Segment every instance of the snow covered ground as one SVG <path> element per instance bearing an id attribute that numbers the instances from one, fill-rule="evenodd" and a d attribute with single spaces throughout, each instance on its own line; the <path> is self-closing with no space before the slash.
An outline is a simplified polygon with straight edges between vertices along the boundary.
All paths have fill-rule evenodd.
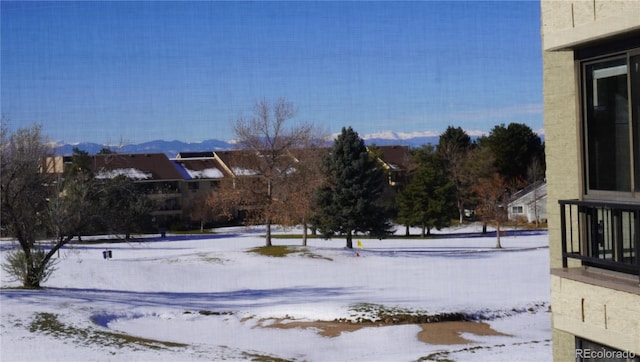
<path id="1" fill-rule="evenodd" d="M 502 237 L 503 250 L 495 250 L 495 237 L 479 235 L 479 226 L 441 230 L 442 237 L 428 240 L 410 239 L 361 240 L 363 248 L 352 251 L 344 248 L 344 239 L 311 239 L 307 248 L 280 258 L 258 255 L 247 250 L 265 244 L 259 229 L 220 229 L 216 235 L 187 237 L 171 235 L 166 239 L 152 238 L 127 243 L 74 245 L 62 252 L 56 271 L 41 291 L 7 288 L 18 285 L 2 273 L 0 297 L 1 361 L 172 361 L 267 360 L 320 361 L 407 361 L 448 359 L 458 361 L 552 361 L 550 338 L 548 238 L 545 231 L 526 231 Z M 362 318 L 372 318 L 374 310 L 390 310 L 423 314 L 462 313 L 490 318 L 485 321 L 498 335 L 473 334 L 459 329 L 460 336 L 468 340 L 454 344 L 431 344 L 417 338 L 423 328 L 417 324 L 369 326 L 327 337 L 319 328 L 271 328 L 280 324 Z M 300 239 L 274 239 L 274 245 L 300 245 Z M 0 244 L 2 262 L 13 243 L 5 239 Z M 113 259 L 105 260 L 101 252 L 108 248 L 113 254 Z"/>

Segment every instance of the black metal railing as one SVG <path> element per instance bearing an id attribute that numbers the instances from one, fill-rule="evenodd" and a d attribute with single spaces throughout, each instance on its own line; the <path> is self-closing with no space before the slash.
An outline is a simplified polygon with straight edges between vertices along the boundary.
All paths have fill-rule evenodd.
<path id="1" fill-rule="evenodd" d="M 569 265 L 567 259 L 579 259 L 582 265 L 595 267 L 640 276 L 640 204 L 630 204 L 595 201 L 559 200 L 560 207 L 562 255 L 562 260 L 564 269 Z"/>

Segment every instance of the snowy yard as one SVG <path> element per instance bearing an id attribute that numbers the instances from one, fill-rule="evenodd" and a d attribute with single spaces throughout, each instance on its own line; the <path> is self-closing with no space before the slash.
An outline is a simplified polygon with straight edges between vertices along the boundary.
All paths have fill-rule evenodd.
<path id="1" fill-rule="evenodd" d="M 552 359 L 550 338 L 548 237 L 546 231 L 527 231 L 502 237 L 503 250 L 495 250 L 495 236 L 479 236 L 479 226 L 443 230 L 441 239 L 361 239 L 364 249 L 345 250 L 344 239 L 310 239 L 309 246 L 283 257 L 268 257 L 248 251 L 265 243 L 260 231 L 241 228 L 217 230 L 216 236 L 170 236 L 166 239 L 138 239 L 128 243 L 72 245 L 61 253 L 58 269 L 40 291 L 8 289 L 17 285 L 3 273 L 0 300 L 2 331 L 0 361 L 193 361 L 244 360 L 341 361 L 407 361 L 448 359 L 458 361 L 548 361 Z M 475 322 L 383 325 L 340 323 L 335 320 L 375 319 L 378 311 L 400 314 L 429 315 L 455 313 L 479 319 Z M 300 239 L 274 239 L 274 245 L 300 245 Z M 13 244 L 5 239 L 1 244 L 1 261 Z M 108 248 L 114 254 L 111 260 L 103 259 L 102 251 Z"/>

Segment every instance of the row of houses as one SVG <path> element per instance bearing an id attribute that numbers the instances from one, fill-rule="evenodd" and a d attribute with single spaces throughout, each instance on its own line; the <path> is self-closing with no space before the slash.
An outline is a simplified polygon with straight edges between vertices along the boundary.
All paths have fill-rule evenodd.
<path id="1" fill-rule="evenodd" d="M 125 176 L 136 181 L 154 203 L 154 210 L 152 214 L 156 224 L 168 226 L 199 224 L 202 220 L 202 215 L 197 215 L 197 210 L 215 190 L 223 179 L 230 179 L 256 174 L 252 169 L 258 155 L 254 152 L 243 150 L 222 150 L 203 152 L 180 152 L 173 159 L 162 153 L 132 154 L 100 154 L 91 156 L 90 168 L 97 178 L 113 178 L 120 175 Z M 546 183 L 542 182 L 530 186 L 513 195 L 507 209 L 509 220 L 524 221 L 531 223 L 546 220 Z M 409 148 L 405 146 L 378 146 L 375 152 L 381 167 L 387 171 L 389 191 L 392 193 L 406 181 L 407 175 L 415 166 L 413 162 Z M 72 163 L 70 156 L 56 158 L 54 172 L 61 172 Z M 293 162 L 299 162 L 293 152 L 290 156 Z M 228 221 L 222 218 L 214 221 L 221 223 Z"/>
<path id="2" fill-rule="evenodd" d="M 100 154 L 91 156 L 90 168 L 97 178 L 113 178 L 120 175 L 126 176 L 134 180 L 142 187 L 154 204 L 153 218 L 157 224 L 166 226 L 199 223 L 193 212 L 197 205 L 205 201 L 210 193 L 216 189 L 222 180 L 252 175 L 256 172 L 251 169 L 259 155 L 254 152 L 245 150 L 224 150 L 220 151 L 196 152 L 180 152 L 173 159 L 162 153 L 132 154 Z M 381 146 L 376 148 L 376 155 L 382 167 L 387 171 L 389 188 L 394 189 L 403 183 L 411 167 L 411 156 L 409 148 L 405 146 Z M 61 173 L 72 163 L 72 156 L 56 157 L 52 171 Z M 297 163 L 295 154 L 288 155 Z"/>

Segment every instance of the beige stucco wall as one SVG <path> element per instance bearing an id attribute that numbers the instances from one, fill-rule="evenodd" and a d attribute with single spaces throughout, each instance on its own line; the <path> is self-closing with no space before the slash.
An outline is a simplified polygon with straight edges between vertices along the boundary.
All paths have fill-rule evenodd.
<path id="1" fill-rule="evenodd" d="M 554 328 L 591 340 L 640 355 L 640 295 L 624 292 L 580 282 L 556 276 L 551 276 L 551 299 Z"/>
<path id="2" fill-rule="evenodd" d="M 619 34 L 626 31 L 640 29 L 640 0 L 541 0 L 541 27 L 543 46 L 543 61 L 544 121 L 547 170 L 547 210 L 549 230 L 550 258 L 551 268 L 562 268 L 559 211 L 558 199 L 581 199 L 583 192 L 578 81 L 573 56 L 573 47 Z M 551 300 L 553 332 L 553 352 L 555 361 L 575 361 L 575 335 L 623 350 L 630 350 L 640 355 L 640 296 L 555 276 L 551 276 Z M 582 317 L 584 305 L 584 322 Z"/>
<path id="3" fill-rule="evenodd" d="M 579 198 L 581 194 L 580 180 L 579 143 L 576 91 L 577 83 L 575 76 L 573 61 L 573 53 L 569 51 L 543 53 L 544 87 L 544 121 L 545 135 L 547 191 L 547 212 L 550 243 L 551 263 L 552 268 L 562 267 L 560 244 L 560 225 L 558 200 Z"/>
<path id="4" fill-rule="evenodd" d="M 601 39 L 634 29 L 640 29 L 640 0 L 541 0 L 541 6 L 543 45 L 543 50 L 556 50 L 572 46 L 589 41 Z"/>
<path id="5" fill-rule="evenodd" d="M 579 198 L 581 194 L 580 190 L 579 147 L 577 103 L 576 95 L 577 81 L 575 77 L 573 61 L 573 51 L 559 51 L 557 52 L 543 52 L 543 58 L 544 122 L 545 134 L 547 193 L 547 211 L 549 235 L 550 264 L 551 268 L 560 268 L 562 264 L 561 254 L 560 211 L 558 200 Z M 552 335 L 553 343 L 553 355 L 555 361 L 575 361 L 575 337 L 554 327 Z M 552 312 L 557 311 L 552 298 Z"/>
<path id="6" fill-rule="evenodd" d="M 552 331 L 552 344 L 553 360 L 556 362 L 576 362 L 575 340 L 575 336 L 566 332 L 554 328 Z"/>
<path id="7" fill-rule="evenodd" d="M 64 161 L 62 156 L 55 156 L 51 157 L 47 157 L 45 161 L 45 165 L 44 168 L 46 168 L 46 173 L 60 173 L 60 174 L 64 172 Z"/>

